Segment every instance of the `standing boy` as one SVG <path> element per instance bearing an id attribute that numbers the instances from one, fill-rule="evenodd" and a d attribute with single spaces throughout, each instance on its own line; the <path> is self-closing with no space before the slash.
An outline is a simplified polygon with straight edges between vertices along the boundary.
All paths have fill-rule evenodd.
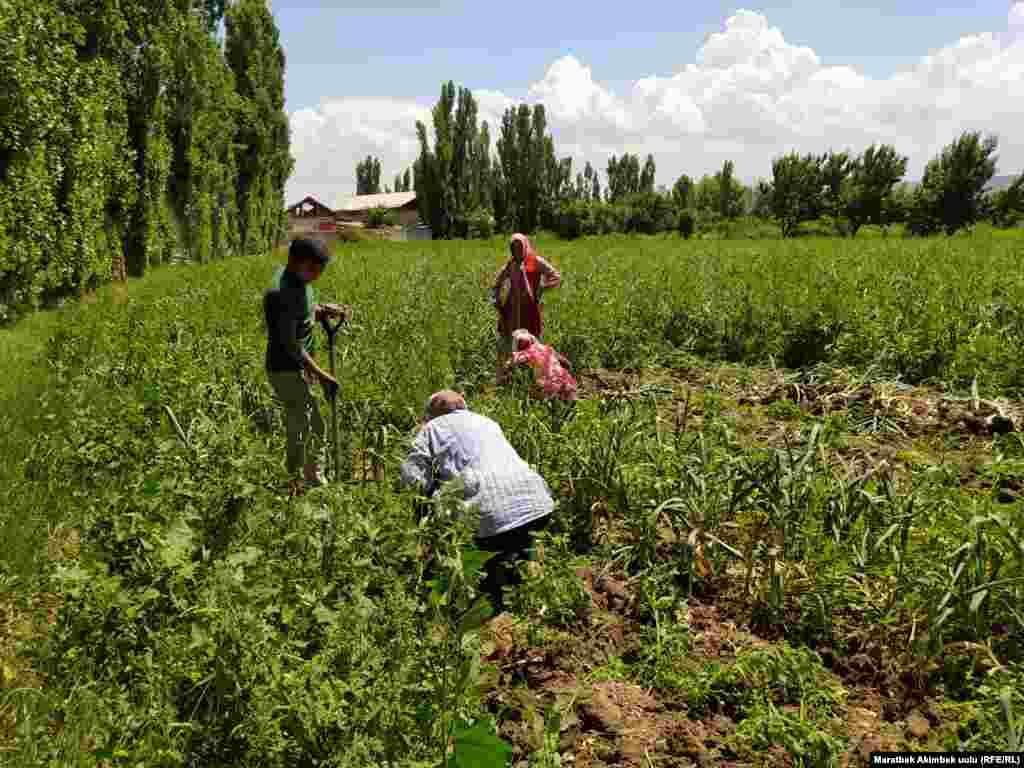
<path id="1" fill-rule="evenodd" d="M 275 395 L 285 408 L 287 431 L 287 463 L 292 495 L 301 495 L 307 486 L 320 486 L 325 482 L 320 467 L 324 446 L 324 424 L 310 386 L 317 380 L 331 398 L 337 394 L 338 382 L 318 366 L 313 357 L 316 347 L 314 323 L 325 317 L 346 317 L 350 312 L 346 307 L 316 304 L 312 285 L 322 274 L 331 257 L 321 242 L 310 239 L 296 239 L 290 245 L 287 265 L 275 274 L 272 288 L 264 296 L 264 309 L 268 338 L 266 354 L 266 370 Z M 302 477 L 296 477 L 301 467 Z"/>

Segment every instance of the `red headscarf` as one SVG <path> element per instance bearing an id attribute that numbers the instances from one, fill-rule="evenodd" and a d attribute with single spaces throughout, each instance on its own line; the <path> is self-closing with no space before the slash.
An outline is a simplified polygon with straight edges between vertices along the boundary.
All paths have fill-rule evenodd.
<path id="1" fill-rule="evenodd" d="M 523 267 L 526 272 L 537 272 L 537 254 L 526 235 L 519 233 L 514 233 L 510 239 L 510 245 L 518 241 L 521 245 L 524 260 Z"/>

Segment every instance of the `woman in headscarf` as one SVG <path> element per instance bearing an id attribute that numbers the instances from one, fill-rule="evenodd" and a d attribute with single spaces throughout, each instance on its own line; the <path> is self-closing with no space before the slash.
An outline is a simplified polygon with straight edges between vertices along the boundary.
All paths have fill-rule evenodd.
<path id="1" fill-rule="evenodd" d="M 569 371 L 569 361 L 552 347 L 541 343 L 528 331 L 521 329 L 514 332 L 513 337 L 515 349 L 510 361 L 515 365 L 526 364 L 534 371 L 535 381 L 547 398 L 557 398 L 568 401 L 577 399 L 577 383 Z"/>
<path id="2" fill-rule="evenodd" d="M 511 257 L 497 276 L 492 292 L 492 300 L 498 312 L 497 335 L 497 384 L 502 384 L 507 378 L 507 366 L 513 350 L 513 333 L 520 328 L 526 330 L 538 340 L 542 338 L 543 326 L 541 295 L 544 289 L 555 288 L 561 285 L 561 276 L 557 269 L 538 255 L 525 235 L 517 233 L 512 235 L 510 242 Z"/>

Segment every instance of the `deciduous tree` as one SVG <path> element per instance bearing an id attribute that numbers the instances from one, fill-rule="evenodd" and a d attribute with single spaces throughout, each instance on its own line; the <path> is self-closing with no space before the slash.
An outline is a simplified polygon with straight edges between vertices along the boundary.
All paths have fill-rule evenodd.
<path id="1" fill-rule="evenodd" d="M 928 163 L 921 183 L 915 192 L 907 225 L 916 234 L 929 234 L 940 229 L 951 235 L 961 229 L 973 226 L 982 215 L 985 187 L 995 173 L 997 140 L 993 135 L 983 139 L 979 132 L 966 132 L 942 150 L 941 154 Z"/>
<path id="2" fill-rule="evenodd" d="M 682 174 L 676 181 L 672 189 L 672 195 L 673 201 L 678 209 L 685 209 L 692 206 L 694 186 L 693 180 L 687 174 Z"/>
<path id="3" fill-rule="evenodd" d="M 1024 173 L 1022 173 L 1006 188 L 995 192 L 991 197 L 991 207 L 993 223 L 997 226 L 1006 227 L 1014 226 L 1020 218 L 1024 216 Z"/>
<path id="4" fill-rule="evenodd" d="M 831 217 L 833 225 L 837 232 L 845 236 L 846 232 L 843 220 L 845 211 L 845 196 L 848 190 L 848 185 L 847 181 L 850 175 L 852 165 L 849 151 L 837 152 L 830 151 L 820 158 L 822 192 L 823 198 L 821 211 Z"/>
<path id="5" fill-rule="evenodd" d="M 772 180 L 764 190 L 768 197 L 770 210 L 780 226 L 783 237 L 790 237 L 794 235 L 800 223 L 818 218 L 822 207 L 822 158 L 810 154 L 802 156 L 792 152 L 774 160 L 772 164 Z"/>
<path id="6" fill-rule="evenodd" d="M 739 217 L 743 212 L 743 201 L 744 189 L 742 184 L 737 181 L 734 176 L 734 162 L 726 160 L 722 169 L 715 177 L 717 185 L 718 199 L 717 212 L 724 220 L 731 220 Z"/>
<path id="7" fill-rule="evenodd" d="M 907 158 L 900 155 L 892 145 L 877 146 L 872 144 L 851 164 L 845 204 L 845 214 L 849 224 L 851 236 L 855 236 L 860 228 L 866 224 L 885 226 L 890 222 L 886 212 L 892 208 L 890 204 L 894 188 L 901 180 L 906 172 Z"/>

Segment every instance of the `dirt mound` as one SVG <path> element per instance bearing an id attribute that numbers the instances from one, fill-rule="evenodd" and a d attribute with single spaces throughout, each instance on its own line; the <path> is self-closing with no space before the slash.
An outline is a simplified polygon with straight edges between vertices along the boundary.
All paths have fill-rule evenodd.
<path id="1" fill-rule="evenodd" d="M 692 416 L 691 427 L 699 428 L 702 420 L 701 395 L 709 388 L 735 408 L 766 407 L 785 401 L 798 407 L 797 413 L 818 417 L 847 412 L 855 423 L 868 431 L 894 432 L 909 436 L 923 436 L 951 432 L 984 437 L 1018 431 L 1024 428 L 1024 403 L 1004 399 L 958 398 L 924 387 L 912 387 L 894 382 L 856 383 L 841 375 L 835 381 L 817 384 L 788 381 L 784 372 L 776 370 L 688 369 L 584 369 L 578 375 L 580 397 L 587 399 L 635 399 L 652 396 L 670 400 L 678 406 L 685 400 Z"/>
<path id="2" fill-rule="evenodd" d="M 576 570 L 576 574 L 583 580 L 586 589 L 591 598 L 593 607 L 599 610 L 626 615 L 631 615 L 635 608 L 635 596 L 628 591 L 626 582 L 601 573 L 597 573 L 593 568 L 581 568 Z"/>
<path id="3" fill-rule="evenodd" d="M 775 387 L 765 394 L 748 393 L 739 398 L 738 405 L 769 405 L 782 401 L 794 402 L 804 413 L 820 416 L 856 409 L 858 417 L 867 420 L 884 418 L 898 431 L 916 436 L 955 431 L 968 434 L 988 436 L 1016 431 L 1024 421 L 1024 406 L 1010 401 L 954 398 L 923 388 L 912 388 L 895 384 L 867 384 L 851 389 L 836 384 L 816 385 L 787 384 Z"/>

